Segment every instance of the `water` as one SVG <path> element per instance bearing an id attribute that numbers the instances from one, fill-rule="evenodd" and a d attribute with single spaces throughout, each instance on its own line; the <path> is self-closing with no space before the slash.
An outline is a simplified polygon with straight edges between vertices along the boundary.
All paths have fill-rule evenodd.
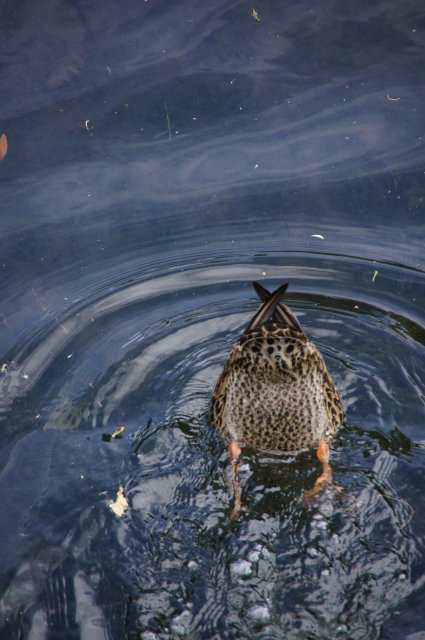
<path id="1" fill-rule="evenodd" d="M 0 365 L 0 534 L 0 637 L 7 639 L 176 639 L 260 638 L 423 639 L 425 583 L 424 417 L 425 297 L 424 256 L 424 19 L 416 3 L 375 2 L 352 5 L 214 2 L 103 1 L 102 8 L 84 0 L 0 1 L 0 131 L 7 134 L 10 152 L 0 165 Z M 250 282 L 256 278 L 272 288 L 289 280 L 288 301 L 324 355 L 343 400 L 347 421 L 333 444 L 331 462 L 341 493 L 323 496 L 308 509 L 301 503 L 304 489 L 312 486 L 320 468 L 309 452 L 292 459 L 245 452 L 241 474 L 244 507 L 238 519 L 230 519 L 229 463 L 220 438 L 208 425 L 207 410 L 212 387 L 227 354 L 257 304 Z M 129 507 L 120 518 L 109 509 L 121 486 Z M 118 439 L 110 434 L 125 426 Z"/>

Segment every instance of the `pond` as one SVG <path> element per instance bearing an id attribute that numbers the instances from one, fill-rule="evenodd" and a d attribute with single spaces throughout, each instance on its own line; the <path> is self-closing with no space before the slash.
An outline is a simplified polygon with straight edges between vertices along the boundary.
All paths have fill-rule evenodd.
<path id="1" fill-rule="evenodd" d="M 1 0 L 0 5 L 0 134 L 6 134 L 9 149 L 0 164 L 0 535 L 0 638 L 7 640 L 236 639 L 424 639 L 425 557 L 425 278 L 424 15 L 418 4 L 390 1 L 339 3 L 166 0 Z M 345 422 L 332 444 L 331 461 L 335 482 L 342 490 L 304 505 L 303 492 L 313 485 L 321 469 L 312 451 L 290 458 L 244 450 L 240 475 L 243 507 L 232 519 L 231 466 L 221 437 L 207 422 L 212 389 L 229 351 L 258 305 L 252 280 L 273 289 L 289 281 L 287 301 L 322 352 L 343 401 Z M 125 507 L 120 514 L 110 508 L 120 494 Z"/>

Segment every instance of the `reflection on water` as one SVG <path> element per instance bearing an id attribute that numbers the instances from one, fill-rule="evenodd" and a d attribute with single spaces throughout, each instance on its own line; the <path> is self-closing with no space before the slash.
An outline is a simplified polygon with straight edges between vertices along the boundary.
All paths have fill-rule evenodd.
<path id="1" fill-rule="evenodd" d="M 162 639 L 175 638 L 420 638 L 425 632 L 421 607 L 425 591 L 424 534 L 424 279 L 423 18 L 413 5 L 382 2 L 352 6 L 265 3 L 254 7 L 238 2 L 103 2 L 101 8 L 87 0 L 0 0 L 0 133 L 6 131 L 10 150 L 0 165 L 0 368 L 0 493 L 0 636 L 6 638 Z M 236 521 L 230 519 L 229 463 L 220 438 L 206 422 L 212 386 L 228 352 L 257 303 L 249 281 L 262 280 L 271 287 L 290 281 L 289 302 L 324 355 L 343 400 L 347 422 L 333 444 L 332 463 L 340 495 L 325 495 L 309 510 L 302 505 L 303 491 L 320 472 L 309 452 L 292 458 L 245 452 L 241 472 L 244 510 Z M 130 504 L 122 519 L 108 508 L 121 485 Z M 125 426 L 120 438 L 103 438 Z"/>

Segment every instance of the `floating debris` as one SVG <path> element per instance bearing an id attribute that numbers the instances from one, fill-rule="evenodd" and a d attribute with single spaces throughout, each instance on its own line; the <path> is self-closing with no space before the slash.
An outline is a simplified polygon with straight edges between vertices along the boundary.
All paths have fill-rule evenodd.
<path id="1" fill-rule="evenodd" d="M 82 121 L 81 120 L 73 123 L 67 130 L 68 133 L 74 133 L 78 132 L 87 131 L 92 137 L 92 133 L 94 129 L 94 125 L 93 125 L 91 120 L 90 119 L 86 119 Z"/>
<path id="2" fill-rule="evenodd" d="M 109 442 L 113 439 L 119 439 L 121 438 L 121 434 L 125 431 L 125 426 L 120 426 L 110 434 L 108 433 L 103 433 L 102 436 L 102 440 L 105 442 Z"/>
<path id="3" fill-rule="evenodd" d="M 258 11 L 256 9 L 252 8 L 250 14 L 253 19 L 254 19 L 258 22 L 260 21 L 260 17 Z"/>
<path id="4" fill-rule="evenodd" d="M 0 137 L 0 161 L 4 159 L 7 153 L 8 149 L 8 144 L 7 137 L 5 133 L 3 133 Z"/>
<path id="5" fill-rule="evenodd" d="M 372 283 L 374 283 L 376 278 L 377 277 L 379 272 L 377 271 L 379 270 L 375 270 L 372 278 Z"/>
<path id="6" fill-rule="evenodd" d="M 112 433 L 112 437 L 113 439 L 120 438 L 122 433 L 125 431 L 125 426 L 120 426 Z"/>
<path id="7" fill-rule="evenodd" d="M 171 127 L 171 123 L 168 110 L 167 104 L 168 103 L 164 102 L 164 106 L 166 118 L 168 135 L 168 139 L 170 142 L 172 138 Z"/>
<path id="8" fill-rule="evenodd" d="M 122 484 L 117 493 L 116 500 L 109 503 L 109 507 L 118 517 L 122 517 L 127 510 L 129 505 L 127 500 L 124 494 L 124 490 Z"/>
<path id="9" fill-rule="evenodd" d="M 323 235 L 319 234 L 311 234 L 311 237 L 320 239 L 324 240 L 325 239 Z"/>

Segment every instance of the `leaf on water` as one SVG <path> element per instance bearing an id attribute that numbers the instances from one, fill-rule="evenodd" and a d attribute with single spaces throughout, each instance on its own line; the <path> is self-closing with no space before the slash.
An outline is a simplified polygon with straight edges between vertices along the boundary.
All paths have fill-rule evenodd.
<path id="1" fill-rule="evenodd" d="M 7 139 L 6 134 L 3 133 L 0 137 L 0 161 L 3 160 L 7 153 L 8 149 L 8 143 Z"/>
<path id="2" fill-rule="evenodd" d="M 121 426 L 111 433 L 113 434 L 106 433 L 102 433 L 102 440 L 105 442 L 111 442 L 112 439 L 117 439 L 121 438 L 121 434 L 125 431 L 125 426 Z"/>
<path id="3" fill-rule="evenodd" d="M 112 437 L 113 439 L 118 438 L 122 435 L 121 434 L 125 431 L 125 426 L 121 426 L 114 431 L 113 430 Z"/>
<path id="4" fill-rule="evenodd" d="M 109 503 L 109 507 L 118 517 L 122 517 L 127 510 L 129 505 L 127 500 L 124 494 L 124 490 L 122 484 L 117 493 L 116 500 Z"/>
<path id="5" fill-rule="evenodd" d="M 372 283 L 374 283 L 376 278 L 377 277 L 379 272 L 376 270 L 375 269 L 372 279 Z"/>

